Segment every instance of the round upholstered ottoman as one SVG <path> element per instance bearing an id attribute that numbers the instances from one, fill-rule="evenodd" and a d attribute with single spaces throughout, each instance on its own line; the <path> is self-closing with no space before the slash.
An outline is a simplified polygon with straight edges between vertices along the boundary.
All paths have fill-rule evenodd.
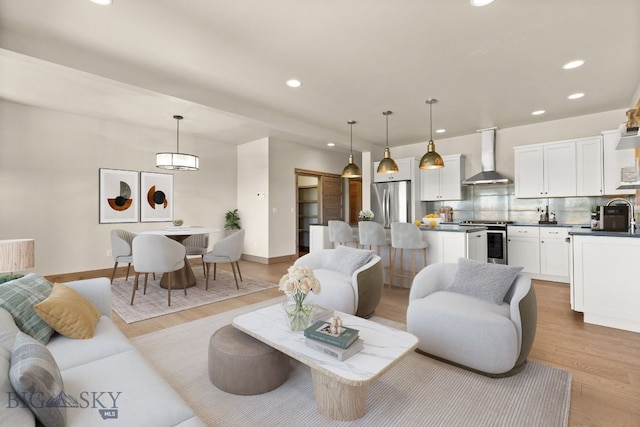
<path id="1" fill-rule="evenodd" d="M 226 392 L 239 395 L 252 395 L 264 393 L 277 388 L 287 379 L 290 368 L 290 362 L 288 356 L 237 329 L 231 325 L 226 325 L 218 330 L 211 336 L 208 354 L 208 370 L 210 379 L 213 385 Z"/>

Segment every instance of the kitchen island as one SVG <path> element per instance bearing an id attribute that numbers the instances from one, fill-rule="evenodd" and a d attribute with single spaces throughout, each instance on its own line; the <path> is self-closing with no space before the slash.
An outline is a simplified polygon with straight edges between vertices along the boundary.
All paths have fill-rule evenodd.
<path id="1" fill-rule="evenodd" d="M 640 332 L 640 234 L 637 230 L 633 232 L 612 232 L 574 226 L 570 231 L 572 251 L 571 262 L 571 309 L 584 313 L 584 322 L 636 332 Z"/>
<path id="2" fill-rule="evenodd" d="M 457 263 L 459 258 L 467 258 L 487 262 L 487 228 L 480 226 L 462 226 L 455 224 L 443 224 L 435 227 L 421 226 L 424 240 L 428 242 L 427 255 L 427 264 L 442 263 Z M 310 252 L 332 247 L 329 238 L 328 227 L 323 225 L 311 225 L 310 230 Z M 385 268 L 385 283 L 388 283 L 389 252 L 388 248 L 383 247 L 380 252 Z M 402 270 L 411 270 L 411 256 L 405 253 Z M 394 279 L 394 285 L 406 287 L 411 287 L 411 280 Z M 422 269 L 422 255 L 416 255 L 416 261 L 418 268 Z M 358 227 L 352 227 L 357 236 Z M 390 229 L 386 228 L 387 234 L 390 238 Z M 396 261 L 399 261 L 399 256 Z"/>

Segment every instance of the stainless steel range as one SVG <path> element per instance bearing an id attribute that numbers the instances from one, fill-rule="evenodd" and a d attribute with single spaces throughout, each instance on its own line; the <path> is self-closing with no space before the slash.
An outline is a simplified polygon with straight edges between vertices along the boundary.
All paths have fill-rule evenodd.
<path id="1" fill-rule="evenodd" d="M 471 220 L 469 221 L 461 221 L 459 225 L 470 225 L 487 227 L 487 248 L 488 258 L 486 262 L 500 264 L 507 264 L 507 225 L 512 223 L 512 221 L 497 221 L 475 220 Z"/>

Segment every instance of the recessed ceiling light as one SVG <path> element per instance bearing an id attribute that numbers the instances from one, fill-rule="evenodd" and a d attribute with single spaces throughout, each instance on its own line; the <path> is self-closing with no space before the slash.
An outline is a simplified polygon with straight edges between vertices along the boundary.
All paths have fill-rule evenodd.
<path id="1" fill-rule="evenodd" d="M 93 3 L 99 5 L 104 5 L 102 6 L 110 5 L 112 4 L 112 0 L 89 0 Z"/>
<path id="2" fill-rule="evenodd" d="M 495 0 L 470 0 L 470 4 L 473 6 L 480 7 L 485 6 L 493 2 Z"/>
<path id="3" fill-rule="evenodd" d="M 335 143 L 331 142 L 329 142 L 328 141 L 327 146 L 331 147 L 335 146 Z"/>
<path id="4" fill-rule="evenodd" d="M 571 100 L 573 100 L 581 98 L 586 95 L 583 93 L 576 93 L 569 95 L 567 98 Z"/>
<path id="5" fill-rule="evenodd" d="M 444 133 L 447 131 L 444 129 L 438 129 L 434 132 L 439 133 Z"/>
<path id="6" fill-rule="evenodd" d="M 301 82 L 299 80 L 293 79 L 291 79 L 286 81 L 286 85 L 293 88 L 297 88 L 301 86 Z"/>
<path id="7" fill-rule="evenodd" d="M 585 61 L 583 60 L 574 60 L 564 64 L 562 68 L 566 70 L 573 69 L 577 68 L 583 65 Z"/>
<path id="8" fill-rule="evenodd" d="M 530 113 L 533 115 L 541 115 L 545 113 L 547 111 L 543 110 L 537 110 Z"/>

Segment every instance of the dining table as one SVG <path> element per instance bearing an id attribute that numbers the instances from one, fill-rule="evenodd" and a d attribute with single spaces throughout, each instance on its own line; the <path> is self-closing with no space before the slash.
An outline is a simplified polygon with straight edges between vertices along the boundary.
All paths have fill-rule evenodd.
<path id="1" fill-rule="evenodd" d="M 163 235 L 176 241 L 181 243 L 191 235 L 216 233 L 222 231 L 221 229 L 204 227 L 176 226 L 171 226 L 160 229 L 142 231 L 138 234 L 146 234 Z M 172 290 L 179 290 L 183 288 L 183 283 L 186 288 L 196 286 L 196 278 L 185 254 L 184 267 L 173 273 Z M 159 285 L 163 288 L 168 288 L 168 275 L 163 274 Z"/>

